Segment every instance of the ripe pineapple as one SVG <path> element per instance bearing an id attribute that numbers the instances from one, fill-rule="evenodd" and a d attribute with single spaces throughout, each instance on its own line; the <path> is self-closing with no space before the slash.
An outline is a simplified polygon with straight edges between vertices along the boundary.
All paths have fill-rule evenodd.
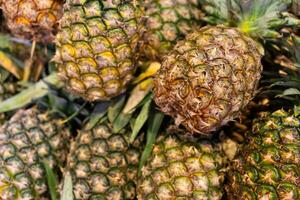
<path id="1" fill-rule="evenodd" d="M 137 191 L 138 191 L 138 200 L 148 200 L 153 199 L 158 200 L 191 199 L 212 199 L 217 200 L 222 198 L 222 189 L 224 173 L 223 173 L 222 168 L 224 167 L 225 159 L 219 146 L 215 146 L 208 141 L 196 141 L 195 138 L 186 138 L 182 140 L 179 135 L 173 134 L 167 134 L 158 138 L 151 155 L 146 164 L 142 169 L 142 176 L 139 178 Z"/>
<path id="2" fill-rule="evenodd" d="M 137 48 L 142 28 L 142 13 L 137 0 L 121 0 L 117 1 L 105 0 L 67 0 L 63 17 L 60 22 L 59 32 L 56 37 L 57 51 L 54 60 L 57 64 L 59 77 L 66 83 L 67 90 L 73 93 L 80 96 L 89 101 L 102 100 L 108 100 L 124 92 L 132 79 L 136 68 L 137 60 Z"/>
<path id="3" fill-rule="evenodd" d="M 63 11 L 63 0 L 5 0 L 1 5 L 6 21 L 8 27 L 12 33 L 20 37 L 27 39 L 45 43 L 49 43 L 53 40 L 57 30 L 58 22 L 62 15 Z"/>
<path id="4" fill-rule="evenodd" d="M 300 163 L 300 120 L 298 112 L 287 112 L 283 110 L 278 110 L 272 113 L 266 113 L 254 121 L 252 131 L 247 134 L 248 141 L 241 151 L 241 154 L 233 161 L 229 175 L 229 182 L 226 187 L 227 193 L 229 199 L 241 199 L 245 200 L 266 199 L 296 200 L 300 199 L 300 173 L 299 169 Z"/>
<path id="5" fill-rule="evenodd" d="M 227 25 L 208 26 L 198 29 L 187 35 L 185 40 L 178 42 L 172 51 L 163 60 L 161 69 L 157 74 L 154 81 L 154 100 L 161 110 L 174 118 L 177 125 L 181 124 L 185 126 L 190 132 L 208 135 L 222 126 L 240 115 L 240 110 L 248 104 L 255 94 L 262 71 L 261 57 L 265 54 L 262 46 L 258 41 L 262 39 L 279 37 L 279 35 L 274 29 L 285 24 L 287 20 L 279 13 L 288 7 L 282 2 L 270 0 L 268 5 L 273 9 L 266 9 L 266 1 L 245 1 L 241 0 L 232 2 L 232 6 L 224 2 L 224 6 L 210 8 L 216 10 L 212 16 L 218 19 L 213 19 L 206 17 L 212 23 L 220 19 L 224 23 L 228 21 L 239 27 L 230 27 Z M 218 0 L 207 0 L 206 2 L 218 4 Z M 215 13 L 224 14 L 219 16 Z M 223 9 L 222 12 L 218 8 Z"/>
<path id="6" fill-rule="evenodd" d="M 8 121 L 4 125 L 0 127 L 0 198 L 9 200 L 12 199 L 16 200 L 33 199 L 49 199 L 47 193 L 46 174 L 43 163 L 45 162 L 53 169 L 66 160 L 67 148 L 66 141 L 68 138 L 69 133 L 66 127 L 60 125 L 57 120 L 53 119 L 46 113 L 41 113 L 35 107 L 27 110 L 20 110 Z"/>
<path id="7" fill-rule="evenodd" d="M 196 0 L 187 0 L 183 1 L 179 0 L 145 0 L 144 5 L 146 20 L 145 25 L 146 29 L 143 37 L 143 41 L 142 50 L 146 56 L 150 59 L 160 59 L 170 51 L 179 39 L 183 39 L 186 34 L 190 32 L 198 26 L 199 26 L 200 19 L 202 14 L 200 8 L 199 2 Z"/>
<path id="8" fill-rule="evenodd" d="M 80 131 L 75 141 L 72 145 L 70 155 L 68 161 L 68 170 L 71 174 L 73 181 L 73 192 L 75 200 L 102 199 L 114 200 L 129 199 L 135 199 L 136 194 L 135 187 L 135 181 L 137 178 L 137 168 L 140 156 L 141 141 L 137 140 L 131 145 L 129 142 L 129 130 L 124 129 L 117 133 L 114 132 L 111 124 L 107 122 L 99 123 L 92 129 Z"/>

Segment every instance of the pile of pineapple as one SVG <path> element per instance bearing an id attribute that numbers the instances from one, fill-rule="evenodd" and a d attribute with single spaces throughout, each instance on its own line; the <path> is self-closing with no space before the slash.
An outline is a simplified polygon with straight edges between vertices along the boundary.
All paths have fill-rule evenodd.
<path id="1" fill-rule="evenodd" d="M 1 9 L 0 48 L 0 200 L 11 200 L 176 200 L 300 200 L 300 0 L 64 0 L 1 0 L 0 5 Z"/>

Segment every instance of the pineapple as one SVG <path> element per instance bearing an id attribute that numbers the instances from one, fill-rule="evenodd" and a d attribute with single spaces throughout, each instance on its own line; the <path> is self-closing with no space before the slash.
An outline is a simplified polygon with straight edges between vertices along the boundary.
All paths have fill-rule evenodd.
<path id="1" fill-rule="evenodd" d="M 142 31 L 142 13 L 138 1 L 130 0 L 121 0 L 117 1 L 105 0 L 68 0 L 65 5 L 65 11 L 60 23 L 59 31 L 56 38 L 57 50 L 54 60 L 57 64 L 59 77 L 66 83 L 67 90 L 89 101 L 104 100 L 108 100 L 124 92 L 132 79 L 136 69 L 138 44 Z"/>
<path id="2" fill-rule="evenodd" d="M 136 194 L 135 185 L 135 181 L 137 177 L 137 168 L 140 156 L 141 141 L 137 139 L 131 144 L 129 144 L 129 137 L 130 131 L 125 128 L 118 132 L 114 132 L 112 124 L 106 121 L 104 122 L 99 122 L 95 127 L 90 130 L 80 130 L 74 143 L 72 144 L 70 154 L 68 161 L 68 170 L 72 176 L 73 184 L 73 193 L 75 200 L 102 199 L 112 200 L 131 199 L 135 199 Z"/>
<path id="3" fill-rule="evenodd" d="M 19 37 L 40 42 L 47 43 L 52 42 L 57 31 L 58 21 L 61 17 L 63 12 L 63 0 L 5 0 L 1 5 L 7 25 L 11 32 Z"/>
<path id="4" fill-rule="evenodd" d="M 145 0 L 144 5 L 146 20 L 145 25 L 146 29 L 143 38 L 143 44 L 141 48 L 147 58 L 152 59 L 161 59 L 165 55 L 171 50 L 178 40 L 183 39 L 186 34 L 190 32 L 194 29 L 199 25 L 202 14 L 200 8 L 199 2 L 196 0 L 188 0 L 184 1 L 178 0 Z"/>
<path id="5" fill-rule="evenodd" d="M 228 199 L 231 200 L 241 199 L 246 200 L 267 199 L 296 200 L 300 199 L 300 127 L 300 119 L 297 112 L 289 112 L 282 110 L 278 110 L 272 113 L 264 113 L 261 117 L 254 120 L 253 124 L 252 131 L 247 133 L 247 142 L 241 151 L 241 154 L 233 161 L 228 175 L 229 181 L 226 187 Z"/>
<path id="6" fill-rule="evenodd" d="M 142 175 L 138 181 L 138 199 L 143 200 L 164 200 L 187 199 L 210 199 L 217 200 L 222 198 L 222 189 L 224 173 L 223 169 L 226 160 L 219 145 L 213 145 L 211 142 L 204 140 L 197 141 L 194 137 L 180 138 L 184 135 L 170 134 L 164 134 L 159 136 L 156 143 L 153 148 L 152 153 L 146 164 L 142 169 Z"/>
<path id="7" fill-rule="evenodd" d="M 47 191 L 47 184 L 46 173 L 44 167 L 44 163 L 47 163 L 52 169 L 56 168 L 66 160 L 67 150 L 66 140 L 68 139 L 69 133 L 67 128 L 59 124 L 56 119 L 51 119 L 48 113 L 41 113 L 36 107 L 25 110 L 20 110 L 8 121 L 0 128 L 0 193 L 1 199 L 13 200 L 45 199 L 49 199 Z"/>
<path id="8" fill-rule="evenodd" d="M 226 124 L 239 116 L 242 109 L 248 104 L 255 94 L 258 83 L 261 76 L 262 68 L 261 60 L 264 54 L 263 46 L 259 43 L 262 39 L 275 38 L 275 39 L 280 37 L 279 33 L 274 29 L 285 25 L 288 20 L 279 13 L 286 10 L 289 7 L 284 3 L 276 0 L 256 1 L 231 1 L 231 5 L 225 1 L 211 0 L 205 0 L 212 4 L 221 2 L 225 5 L 219 6 L 213 6 L 206 9 L 212 13 L 204 18 L 210 23 L 218 22 L 223 20 L 223 24 L 212 26 L 208 26 L 198 29 L 187 35 L 185 40 L 178 42 L 174 48 L 163 60 L 161 69 L 157 74 L 154 81 L 154 100 L 163 112 L 173 117 L 177 125 L 181 124 L 185 126 L 188 131 L 205 135 L 209 135 L 214 131 L 218 130 L 222 125 Z M 229 24 L 233 24 L 238 27 L 230 27 Z M 267 4 L 271 9 L 265 9 Z M 212 12 L 212 8 L 217 11 Z"/>

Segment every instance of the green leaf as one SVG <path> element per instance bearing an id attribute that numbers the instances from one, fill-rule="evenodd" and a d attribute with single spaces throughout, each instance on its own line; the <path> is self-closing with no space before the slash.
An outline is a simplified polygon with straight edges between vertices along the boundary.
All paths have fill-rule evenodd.
<path id="1" fill-rule="evenodd" d="M 300 93 L 300 91 L 298 89 L 294 88 L 290 88 L 286 90 L 283 92 L 284 97 L 285 96 L 292 95 L 299 95 Z"/>
<path id="2" fill-rule="evenodd" d="M 126 97 L 125 95 L 122 96 L 118 99 L 116 100 L 118 101 L 108 108 L 108 118 L 111 123 L 115 122 L 114 121 L 118 116 L 120 114 L 125 103 Z"/>
<path id="3" fill-rule="evenodd" d="M 108 111 L 109 106 L 113 103 L 108 101 L 106 102 L 102 102 L 96 105 L 93 112 L 92 113 L 88 122 L 85 127 L 86 130 L 90 130 L 95 127 L 98 122 L 99 122 L 101 118 L 103 118 Z"/>
<path id="4" fill-rule="evenodd" d="M 73 191 L 72 178 L 70 174 L 71 173 L 66 173 L 64 177 L 63 189 L 61 199 L 59 200 L 72 200 L 74 199 L 73 195 Z"/>
<path id="5" fill-rule="evenodd" d="M 132 133 L 130 139 L 131 144 L 135 139 L 138 134 L 143 126 L 147 120 L 149 116 L 150 107 L 152 100 L 153 99 L 149 99 L 144 105 L 142 109 L 134 123 Z"/>
<path id="6" fill-rule="evenodd" d="M 163 121 L 164 115 L 163 113 L 156 111 L 155 111 L 153 115 L 150 116 L 150 120 L 148 125 L 147 136 L 147 141 L 146 146 L 142 154 L 141 159 L 139 163 L 139 167 L 138 171 L 140 176 L 141 170 L 150 155 L 152 151 L 153 146 L 157 137 L 157 135 Z"/>
<path id="7" fill-rule="evenodd" d="M 151 91 L 153 85 L 152 82 L 153 82 L 152 78 L 148 78 L 139 84 L 133 89 L 131 94 L 122 112 L 127 114 L 132 113 L 133 113 L 139 104 Z"/>
<path id="8" fill-rule="evenodd" d="M 48 186 L 50 192 L 51 198 L 52 200 L 56 200 L 58 199 L 57 186 L 57 181 L 55 175 L 53 171 L 50 167 L 46 161 L 43 162 L 43 163 L 46 173 L 47 180 Z"/>
<path id="9" fill-rule="evenodd" d="M 9 77 L 10 73 L 6 70 L 2 68 L 0 68 L 0 82 L 3 82 Z"/>
<path id="10" fill-rule="evenodd" d="M 48 94 L 51 91 L 49 87 L 49 84 L 54 85 L 58 88 L 62 87 L 63 83 L 59 81 L 57 75 L 53 74 L 46 77 L 42 80 L 30 86 L 29 87 L 18 94 L 0 103 L 0 113 L 6 112 L 20 108 L 25 106 L 33 102 L 33 101 L 43 97 Z"/>
<path id="11" fill-rule="evenodd" d="M 277 86 L 290 87 L 299 87 L 300 89 L 300 80 L 298 81 L 290 81 L 286 80 L 288 81 L 278 81 L 272 84 L 271 87 Z"/>
<path id="12" fill-rule="evenodd" d="M 277 98 L 279 98 L 295 95 L 300 95 L 300 91 L 298 89 L 294 88 L 290 88 L 285 90 L 284 90 L 282 94 L 276 95 Z"/>
<path id="13" fill-rule="evenodd" d="M 51 92 L 49 93 L 48 94 L 49 104 L 51 109 L 57 111 L 64 111 L 68 104 L 67 100 L 58 96 L 57 96 L 56 92 Z"/>
<path id="14" fill-rule="evenodd" d="M 211 25 L 222 24 L 226 24 L 229 20 L 230 18 L 228 9 L 227 2 L 226 0 L 200 0 L 201 5 L 202 3 L 202 8 L 201 8 L 207 15 L 202 18 L 203 21 L 205 21 Z"/>
<path id="15" fill-rule="evenodd" d="M 1 32 L 0 37 L 0 49 L 7 49 L 11 50 L 13 48 L 13 44 L 10 39 L 10 36 L 6 34 L 2 34 Z"/>
<path id="16" fill-rule="evenodd" d="M 115 133 L 119 133 L 130 121 L 132 114 L 130 114 L 120 113 L 119 115 L 113 123 L 113 132 Z"/>

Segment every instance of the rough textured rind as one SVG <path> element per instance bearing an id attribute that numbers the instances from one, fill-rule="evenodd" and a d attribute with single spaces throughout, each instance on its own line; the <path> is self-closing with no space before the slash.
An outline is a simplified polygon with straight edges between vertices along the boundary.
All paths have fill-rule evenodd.
<path id="1" fill-rule="evenodd" d="M 57 121 L 50 119 L 47 113 L 41 113 L 35 108 L 25 110 L 20 110 L 8 121 L 0 128 L 0 198 L 7 200 L 13 199 L 18 200 L 50 199 L 47 192 L 48 189 L 45 169 L 43 163 L 46 162 L 53 169 L 65 161 L 68 150 L 68 141 L 69 133 L 66 127 L 59 125 Z"/>
<path id="2" fill-rule="evenodd" d="M 92 200 L 96 199 L 111 200 L 118 200 L 135 199 L 136 194 L 135 183 L 137 176 L 137 169 L 141 152 L 140 148 L 142 148 L 140 140 L 133 141 L 133 144 L 129 144 L 129 140 L 130 132 L 124 129 L 119 133 L 114 133 L 110 125 L 108 124 L 99 124 L 91 130 L 85 131 L 80 131 L 75 141 L 72 145 L 68 165 L 68 171 L 70 171 L 73 181 L 73 193 L 76 200 Z"/>
<path id="3" fill-rule="evenodd" d="M 62 17 L 63 11 L 63 0 L 4 0 L 1 6 L 6 20 L 7 25 L 11 32 L 19 37 L 31 40 L 35 40 L 39 42 L 48 43 L 52 42 L 56 33 L 58 24 L 58 20 Z"/>
<path id="4" fill-rule="evenodd" d="M 287 112 L 283 110 L 279 110 L 273 113 L 264 113 L 261 117 L 254 120 L 252 131 L 247 133 L 247 140 L 238 157 L 232 162 L 228 176 L 229 181 L 226 187 L 228 200 L 255 200 L 259 199 L 282 200 L 296 200 L 300 199 L 300 119 L 291 112 Z"/>
<path id="5" fill-rule="evenodd" d="M 188 34 L 185 40 L 178 42 L 173 51 L 164 58 L 161 69 L 157 74 L 154 81 L 154 99 L 156 103 L 163 112 L 175 118 L 176 125 L 183 124 L 190 132 L 208 135 L 229 121 L 239 116 L 241 109 L 247 105 L 254 95 L 260 78 L 262 69 L 261 60 L 262 54 L 260 46 L 252 39 L 244 35 L 237 28 L 231 28 L 220 25 L 215 27 L 207 26 Z"/>
<path id="6" fill-rule="evenodd" d="M 60 22 L 59 32 L 56 37 L 57 51 L 54 60 L 57 64 L 59 77 L 65 82 L 68 90 L 75 94 L 80 96 L 89 101 L 104 100 L 108 100 L 124 92 L 132 79 L 136 68 L 138 53 L 138 44 L 141 36 L 142 28 L 142 13 L 137 0 L 120 0 L 116 1 L 108 0 L 68 0 L 65 5 L 64 15 Z"/>
<path id="7" fill-rule="evenodd" d="M 143 36 L 143 41 L 142 50 L 148 59 L 160 59 L 168 53 L 174 46 L 178 40 L 183 39 L 185 35 L 195 29 L 200 25 L 200 21 L 202 14 L 198 0 L 145 0 L 143 6 L 145 9 L 146 22 L 145 23 L 145 32 Z"/>
<path id="8" fill-rule="evenodd" d="M 154 147 L 150 157 L 142 170 L 142 176 L 139 178 L 137 191 L 138 191 L 138 200 L 167 200 L 190 199 L 206 199 L 217 200 L 221 199 L 224 174 L 222 170 L 226 161 L 220 147 L 214 145 L 207 140 L 198 141 L 194 139 L 183 139 L 174 134 L 160 136 Z"/>

